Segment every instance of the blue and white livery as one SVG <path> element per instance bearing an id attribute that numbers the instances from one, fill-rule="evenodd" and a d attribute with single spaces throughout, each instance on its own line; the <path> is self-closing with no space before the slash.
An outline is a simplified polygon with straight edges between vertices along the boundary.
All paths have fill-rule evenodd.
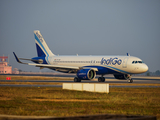
<path id="1" fill-rule="evenodd" d="M 96 75 L 102 75 L 98 79 L 99 82 L 105 82 L 105 78 L 103 76 L 107 74 L 113 74 L 116 79 L 120 79 L 129 80 L 127 81 L 131 83 L 134 81 L 130 78 L 132 74 L 137 74 L 146 72 L 148 70 L 148 66 L 139 58 L 128 55 L 126 56 L 77 56 L 57 56 L 51 52 L 43 37 L 40 32 L 41 31 L 35 30 L 34 33 L 37 52 L 38 57 L 35 57 L 31 59 L 18 58 L 14 52 L 13 53 L 17 61 L 18 62 L 23 64 L 32 65 L 42 68 L 48 68 L 56 71 L 68 73 L 76 73 L 77 77 L 74 78 L 74 82 L 81 82 L 81 80 L 90 80 L 94 79 Z M 20 61 L 20 59 L 23 60 L 30 60 L 35 63 L 25 63 Z"/>

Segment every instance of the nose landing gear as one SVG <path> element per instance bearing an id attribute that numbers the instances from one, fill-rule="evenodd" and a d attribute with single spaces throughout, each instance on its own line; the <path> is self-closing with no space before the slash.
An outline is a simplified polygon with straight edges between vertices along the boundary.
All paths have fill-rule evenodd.
<path id="1" fill-rule="evenodd" d="M 133 81 L 134 80 L 130 79 L 129 78 L 128 83 L 133 83 Z"/>

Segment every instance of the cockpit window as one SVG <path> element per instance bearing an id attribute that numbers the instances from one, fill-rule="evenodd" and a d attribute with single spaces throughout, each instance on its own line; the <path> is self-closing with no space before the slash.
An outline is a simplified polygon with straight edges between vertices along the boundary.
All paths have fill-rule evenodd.
<path id="1" fill-rule="evenodd" d="M 142 61 L 132 61 L 132 64 L 143 63 L 145 62 Z"/>

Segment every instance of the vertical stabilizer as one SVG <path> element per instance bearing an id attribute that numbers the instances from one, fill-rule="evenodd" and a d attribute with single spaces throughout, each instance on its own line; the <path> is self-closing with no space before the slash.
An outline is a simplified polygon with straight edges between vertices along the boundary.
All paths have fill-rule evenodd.
<path id="1" fill-rule="evenodd" d="M 54 55 L 49 48 L 44 39 L 39 30 L 35 30 L 34 32 L 35 40 L 37 51 L 38 57 L 54 56 Z"/>

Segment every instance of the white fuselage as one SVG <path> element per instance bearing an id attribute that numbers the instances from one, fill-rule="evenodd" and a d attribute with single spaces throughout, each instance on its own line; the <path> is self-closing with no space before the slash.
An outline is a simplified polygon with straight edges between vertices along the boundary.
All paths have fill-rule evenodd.
<path id="1" fill-rule="evenodd" d="M 70 66 L 83 67 L 88 67 L 100 68 L 98 67 L 104 68 L 110 70 L 111 70 L 124 74 L 137 74 L 146 72 L 148 70 L 148 66 L 144 63 L 143 64 L 142 60 L 136 57 L 130 56 L 54 56 L 46 58 L 46 60 L 49 64 L 54 65 Z M 134 63 L 132 62 L 135 61 Z M 106 74 L 108 74 L 107 72 Z"/>

